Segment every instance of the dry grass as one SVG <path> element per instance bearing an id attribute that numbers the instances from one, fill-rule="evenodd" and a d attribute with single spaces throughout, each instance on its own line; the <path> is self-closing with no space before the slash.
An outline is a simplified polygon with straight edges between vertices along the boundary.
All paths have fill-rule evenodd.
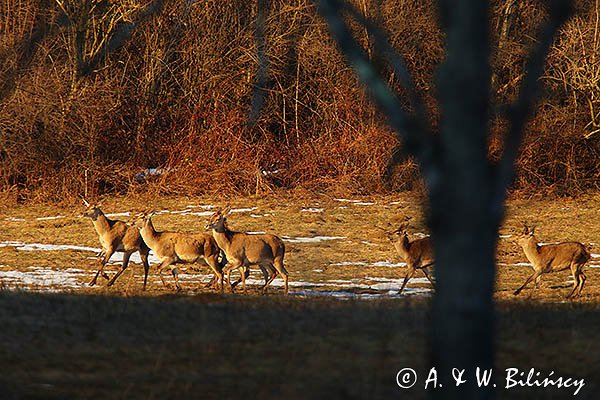
<path id="1" fill-rule="evenodd" d="M 410 195 L 388 196 L 376 196 L 360 199 L 369 205 L 340 201 L 330 197 L 291 197 L 274 195 L 243 198 L 226 202 L 234 208 L 254 208 L 248 212 L 235 213 L 228 218 L 232 229 L 247 231 L 259 231 L 293 237 L 335 236 L 344 238 L 312 243 L 286 243 L 286 261 L 292 280 L 318 282 L 335 279 L 353 279 L 363 277 L 401 277 L 403 272 L 387 267 L 331 264 L 352 262 L 372 264 L 381 261 L 401 261 L 379 227 L 397 226 L 405 215 L 413 217 L 410 230 L 414 233 L 426 233 L 420 199 Z M 536 225 L 539 242 L 550 242 L 576 240 L 586 244 L 594 243 L 594 252 L 599 254 L 600 230 L 596 218 L 600 203 L 600 198 L 595 195 L 575 199 L 541 200 L 514 200 L 509 203 L 506 221 L 501 229 L 501 235 L 513 235 L 501 238 L 498 245 L 497 299 L 513 299 L 512 291 L 521 285 L 531 272 L 530 268 L 513 264 L 527 261 L 520 247 L 514 243 L 514 236 L 521 231 L 523 222 Z M 3 225 L 0 231 L 0 241 L 18 240 L 28 243 L 75 244 L 92 247 L 100 247 L 90 220 L 76 217 L 81 210 L 72 208 L 19 206 L 2 212 Z M 21 252 L 12 247 L 0 247 L 0 258 L 3 264 L 12 268 L 21 268 L 27 266 L 84 268 L 91 271 L 96 265 L 94 261 L 86 258 L 93 254 L 74 251 L 40 252 Z M 186 198 L 157 197 L 153 198 L 116 198 L 105 201 L 105 212 L 139 211 L 150 206 L 158 210 L 183 211 L 190 205 L 206 205 L 225 206 L 225 201 L 213 198 Z M 208 217 L 166 213 L 157 215 L 154 219 L 157 230 L 197 231 L 203 230 Z M 537 301 L 561 301 L 568 291 L 569 271 L 542 276 L 545 288 L 534 294 Z M 583 295 L 577 302 L 596 302 L 600 300 L 600 268 L 585 268 L 588 279 Z M 119 293 L 127 288 L 127 294 L 134 294 L 139 289 L 135 278 L 129 277 L 140 272 L 139 266 L 132 266 L 108 293 Z M 60 215 L 66 218 L 38 221 L 39 217 Z M 151 286 L 152 290 L 163 291 L 161 286 Z M 199 287 L 189 286 L 188 290 L 197 291 Z M 10 216 L 24 221 L 6 220 Z M 311 207 L 320 212 L 308 212 Z M 529 295 L 527 289 L 520 297 Z"/>

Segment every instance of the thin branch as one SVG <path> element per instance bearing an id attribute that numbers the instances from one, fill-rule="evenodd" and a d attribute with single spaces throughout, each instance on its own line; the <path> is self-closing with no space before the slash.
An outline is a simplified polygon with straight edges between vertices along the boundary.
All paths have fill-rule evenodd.
<path id="1" fill-rule="evenodd" d="M 254 86 L 250 112 L 247 125 L 252 126 L 256 123 L 264 104 L 267 92 L 268 80 L 268 73 L 269 61 L 266 52 L 266 45 L 265 41 L 266 29 L 265 29 L 268 10 L 268 0 L 258 0 L 257 7 L 257 16 L 255 26 L 255 34 L 258 68 L 256 78 L 256 82 Z"/>
<path id="2" fill-rule="evenodd" d="M 386 81 L 378 72 L 362 47 L 353 36 L 341 14 L 342 10 L 351 10 L 350 6 L 343 0 L 315 0 L 320 14 L 326 19 L 332 35 L 342 52 L 351 64 L 364 86 L 368 88 L 370 94 L 376 104 L 389 119 L 389 123 L 404 143 L 408 152 L 417 158 L 422 168 L 426 169 L 433 166 L 430 155 L 431 149 L 430 143 L 433 138 L 426 129 L 427 122 L 407 113 L 398 98 L 397 94 L 387 85 Z M 386 40 L 380 40 L 384 35 L 377 34 L 375 38 L 379 47 L 396 53 Z M 401 56 L 395 55 L 391 62 L 395 68 L 400 68 Z M 365 22 L 362 17 L 358 22 Z M 357 13 L 351 13 L 356 18 Z M 414 90 L 412 87 L 407 90 Z M 373 30 L 373 34 L 377 33 Z"/>
<path id="3" fill-rule="evenodd" d="M 389 42 L 388 37 L 383 30 L 362 14 L 353 6 L 344 2 L 341 7 L 367 30 L 368 33 L 375 39 L 374 44 L 377 50 L 382 53 L 383 57 L 399 80 L 402 86 L 407 92 L 409 99 L 415 110 L 416 117 L 424 121 L 428 121 L 427 111 L 420 96 L 418 96 L 416 89 L 416 85 L 403 59 Z"/>
<path id="4" fill-rule="evenodd" d="M 508 114 L 510 127 L 505 139 L 503 154 L 497 166 L 494 199 L 494 208 L 501 208 L 504 201 L 506 190 L 514 178 L 514 166 L 522 140 L 524 126 L 533 108 L 538 89 L 538 78 L 542 75 L 547 55 L 556 33 L 569 17 L 572 10 L 572 0 L 556 0 L 551 2 L 550 17 L 540 35 L 537 46 L 532 51 L 526 66 L 526 71 L 520 87 L 519 97 L 515 103 L 511 105 Z"/>
<path id="5" fill-rule="evenodd" d="M 88 63 L 83 63 L 78 69 L 78 73 L 79 77 L 86 76 L 99 69 L 99 65 L 107 59 L 109 54 L 118 51 L 125 43 L 131 39 L 136 28 L 143 22 L 162 11 L 164 0 L 155 0 L 136 13 L 133 19 L 136 22 L 120 22 L 113 28 L 109 34 L 109 39 L 103 45 L 100 51 L 97 52 Z"/>

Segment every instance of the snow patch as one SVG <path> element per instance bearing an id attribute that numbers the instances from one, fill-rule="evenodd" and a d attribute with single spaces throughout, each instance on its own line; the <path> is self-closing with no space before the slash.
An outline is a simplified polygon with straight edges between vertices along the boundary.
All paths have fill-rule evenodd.
<path id="1" fill-rule="evenodd" d="M 36 220 L 52 220 L 65 218 L 65 216 L 59 215 L 57 216 L 51 216 L 41 217 L 37 217 Z"/>
<path id="2" fill-rule="evenodd" d="M 25 271 L 12 270 L 4 271 L 0 271 L 0 279 L 3 285 L 14 288 L 25 286 L 30 286 L 53 287 L 57 286 L 61 288 L 77 288 L 82 287 L 83 283 L 78 277 L 87 276 L 86 272 L 80 269 L 70 268 L 60 271 L 42 267 L 30 267 Z"/>
<path id="3" fill-rule="evenodd" d="M 282 239 L 291 243 L 316 243 L 324 241 L 346 239 L 346 237 L 336 236 L 326 236 L 304 237 L 295 237 L 283 236 Z"/>
<path id="4" fill-rule="evenodd" d="M 115 217 L 127 217 L 131 216 L 131 213 L 129 212 L 122 212 L 118 213 L 113 213 L 105 214 L 105 216 L 110 218 Z"/>
<path id="5" fill-rule="evenodd" d="M 325 211 L 325 209 L 323 208 L 304 208 L 306 209 L 301 209 L 300 212 L 316 213 L 320 213 Z"/>

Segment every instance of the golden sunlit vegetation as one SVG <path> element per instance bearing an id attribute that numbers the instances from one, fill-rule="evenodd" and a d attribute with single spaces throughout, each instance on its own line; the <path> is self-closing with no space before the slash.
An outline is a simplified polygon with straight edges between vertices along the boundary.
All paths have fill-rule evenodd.
<path id="1" fill-rule="evenodd" d="M 0 6 L 0 189 L 8 201 L 72 201 L 76 196 L 150 191 L 163 194 L 248 194 L 281 188 L 340 193 L 370 194 L 421 187 L 417 166 L 410 160 L 398 166 L 392 179 L 386 184 L 380 179 L 398 142 L 381 115 L 374 109 L 330 38 L 325 25 L 309 0 L 278 0 L 270 2 L 266 24 L 265 51 L 270 65 L 265 87 L 256 88 L 257 56 L 255 35 L 256 3 L 240 0 L 195 2 L 130 0 L 118 2 L 99 1 L 6 0 Z M 600 155 L 599 113 L 600 42 L 598 4 L 593 0 L 579 0 L 575 15 L 555 39 L 543 78 L 544 95 L 529 126 L 519 162 L 515 189 L 560 194 L 575 194 L 599 187 Z M 355 0 L 360 9 L 388 29 L 393 44 L 405 58 L 435 123 L 439 118 L 435 100 L 434 70 L 444 56 L 435 7 L 428 1 L 398 0 Z M 524 70 L 524 57 L 545 14 L 540 3 L 531 0 L 515 2 L 494 1 L 492 20 L 492 89 L 498 110 L 515 96 Z M 505 121 L 500 116 L 493 120 L 490 157 L 498 156 Z M 247 124 L 255 91 L 265 94 L 265 101 L 254 126 Z M 149 167 L 160 167 L 163 173 L 149 178 L 138 174 Z M 373 42 L 366 32 L 357 31 L 370 55 Z"/>

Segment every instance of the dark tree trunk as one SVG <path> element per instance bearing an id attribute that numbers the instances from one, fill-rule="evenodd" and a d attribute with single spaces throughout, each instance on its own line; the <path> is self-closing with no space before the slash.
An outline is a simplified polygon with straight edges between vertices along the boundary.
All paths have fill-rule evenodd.
<path id="1" fill-rule="evenodd" d="M 495 270 L 495 252 L 498 221 L 499 216 L 494 216 L 491 208 L 494 182 L 487 156 L 487 130 L 490 72 L 489 68 L 488 3 L 480 0 L 441 0 L 440 5 L 441 20 L 447 33 L 446 40 L 447 56 L 440 68 L 437 80 L 440 104 L 443 111 L 439 145 L 438 164 L 435 172 L 428 181 L 430 192 L 430 225 L 435 245 L 437 290 L 433 306 L 432 363 L 439 371 L 445 398 L 492 398 L 492 389 L 477 388 L 474 371 L 478 367 L 489 370 L 493 363 L 493 335 L 494 309 L 492 299 Z M 453 368 L 466 369 L 463 377 L 467 382 L 457 387 L 451 373 Z"/>

